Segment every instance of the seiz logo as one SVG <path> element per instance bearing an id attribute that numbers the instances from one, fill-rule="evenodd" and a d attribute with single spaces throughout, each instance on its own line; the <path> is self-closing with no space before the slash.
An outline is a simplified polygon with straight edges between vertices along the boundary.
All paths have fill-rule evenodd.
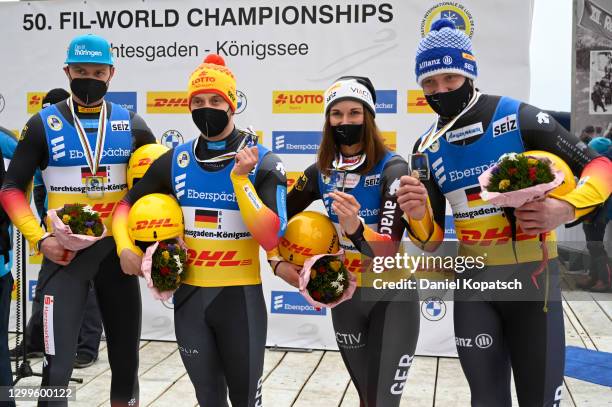
<path id="1" fill-rule="evenodd" d="M 187 92 L 147 92 L 147 113 L 171 114 L 182 113 L 189 114 Z"/>
<path id="2" fill-rule="evenodd" d="M 127 120 L 119 120 L 115 121 L 111 121 L 110 123 L 112 132 L 113 131 L 130 131 L 130 122 Z"/>
<path id="3" fill-rule="evenodd" d="M 252 265 L 252 259 L 235 259 L 235 257 L 238 252 L 234 250 L 224 251 L 225 250 L 217 251 L 204 250 L 199 252 L 192 249 L 188 249 L 188 255 L 187 264 L 190 265 L 205 267 L 214 267 L 218 266 L 223 267 L 232 267 Z"/>
<path id="4" fill-rule="evenodd" d="M 496 228 L 490 228 L 485 231 L 468 229 L 458 230 L 459 235 L 458 239 L 465 244 L 485 246 L 489 246 L 495 243 L 495 245 L 507 244 L 511 239 L 511 226 L 507 226 L 502 229 Z M 519 241 L 535 239 L 537 236 L 527 234 L 523 232 L 519 225 L 517 228 L 516 241 Z"/>
<path id="5" fill-rule="evenodd" d="M 366 177 L 364 181 L 364 186 L 367 187 L 376 186 L 380 184 L 380 174 L 374 174 L 376 175 L 372 175 L 366 176 Z"/>
<path id="6" fill-rule="evenodd" d="M 493 136 L 496 137 L 517 129 L 517 118 L 516 114 L 512 114 L 504 117 L 500 119 L 493 122 Z"/>
<path id="7" fill-rule="evenodd" d="M 100 214 L 100 218 L 105 218 L 110 216 L 113 212 L 117 203 L 118 202 L 111 202 L 109 203 L 97 203 L 93 205 L 92 206 L 92 210 L 97 212 Z"/>
<path id="8" fill-rule="evenodd" d="M 273 91 L 273 113 L 322 113 L 324 100 L 323 91 L 314 91 L 304 90 L 302 91 Z"/>
<path id="9" fill-rule="evenodd" d="M 170 218 L 162 218 L 158 219 L 144 220 L 136 222 L 136 227 L 131 230 L 138 230 L 149 229 L 158 227 L 162 228 L 167 227 L 176 227 L 177 224 L 172 223 Z"/>

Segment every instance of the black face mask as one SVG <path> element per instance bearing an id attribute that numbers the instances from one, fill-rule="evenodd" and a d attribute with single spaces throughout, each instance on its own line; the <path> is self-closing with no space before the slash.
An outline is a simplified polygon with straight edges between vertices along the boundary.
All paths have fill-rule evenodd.
<path id="1" fill-rule="evenodd" d="M 107 92 L 108 87 L 108 83 L 103 81 L 91 78 L 73 78 L 70 83 L 70 87 L 73 94 L 86 104 L 90 104 L 101 100 Z"/>
<path id="2" fill-rule="evenodd" d="M 218 136 L 225 129 L 229 122 L 227 111 L 213 108 L 204 107 L 192 110 L 192 119 L 202 134 L 204 136 L 208 138 Z"/>
<path id="3" fill-rule="evenodd" d="M 363 131 L 363 124 L 343 124 L 336 126 L 331 126 L 334 142 L 338 145 L 343 145 L 350 146 L 356 144 L 360 142 Z"/>
<path id="4" fill-rule="evenodd" d="M 466 78 L 462 86 L 452 91 L 429 95 L 425 95 L 427 102 L 434 111 L 442 117 L 448 118 L 452 118 L 458 115 L 468 104 L 472 97 L 474 91 L 471 81 Z"/>

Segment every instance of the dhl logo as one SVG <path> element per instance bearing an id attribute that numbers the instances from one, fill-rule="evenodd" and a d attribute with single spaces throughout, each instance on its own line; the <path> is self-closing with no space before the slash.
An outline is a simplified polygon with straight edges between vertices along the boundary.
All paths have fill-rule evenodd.
<path id="1" fill-rule="evenodd" d="M 384 143 L 387 148 L 391 151 L 395 152 L 397 149 L 397 133 L 394 131 L 382 131 L 381 134 Z"/>
<path id="2" fill-rule="evenodd" d="M 154 114 L 185 114 L 189 113 L 187 92 L 147 92 L 147 113 Z"/>
<path id="3" fill-rule="evenodd" d="M 498 245 L 509 243 L 511 240 L 511 226 L 507 226 L 503 228 L 491 228 L 484 231 L 473 229 L 466 229 L 458 230 L 458 239 L 464 244 L 472 245 L 489 246 L 493 244 Z M 536 239 L 537 236 L 526 234 L 517 226 L 516 241 L 520 241 Z"/>
<path id="4" fill-rule="evenodd" d="M 284 247 L 289 251 L 294 254 L 300 254 L 304 256 L 313 256 L 316 254 L 312 252 L 312 248 L 307 247 L 303 246 L 300 246 L 294 243 L 290 243 L 287 239 L 281 237 L 280 241 L 280 245 Z"/>
<path id="5" fill-rule="evenodd" d="M 347 258 L 344 259 L 344 264 L 348 271 L 354 273 L 358 273 L 362 271 L 362 265 L 363 267 L 361 260 L 357 258 L 351 260 Z"/>
<path id="6" fill-rule="evenodd" d="M 34 114 L 38 112 L 42 109 L 42 100 L 46 94 L 43 92 L 27 92 L 27 114 Z"/>
<path id="7" fill-rule="evenodd" d="M 156 219 L 137 221 L 136 223 L 136 227 L 131 230 L 137 230 L 150 229 L 160 227 L 160 228 L 169 227 L 173 227 L 178 226 L 172 222 L 170 218 L 159 218 L 161 219 Z"/>
<path id="8" fill-rule="evenodd" d="M 323 113 L 323 103 L 324 99 L 323 95 L 323 91 L 310 91 L 305 90 L 301 91 L 273 91 L 273 113 Z"/>
<path id="9" fill-rule="evenodd" d="M 286 172 L 287 182 L 287 190 L 290 191 L 293 187 L 301 174 L 301 172 Z"/>
<path id="10" fill-rule="evenodd" d="M 408 94 L 407 101 L 408 99 L 407 108 L 407 113 L 434 113 L 427 101 L 422 90 L 408 90 Z"/>
<path id="11" fill-rule="evenodd" d="M 252 265 L 253 259 L 235 259 L 237 251 L 216 251 L 204 250 L 199 253 L 192 249 L 188 249 L 188 253 L 187 264 L 195 266 L 212 267 L 220 266 L 221 267 L 232 267 Z"/>
<path id="12" fill-rule="evenodd" d="M 97 203 L 92 205 L 92 209 L 100 214 L 100 217 L 103 218 L 109 217 L 113 212 L 117 203 L 118 202 L 111 202 L 109 203 Z"/>
<path id="13" fill-rule="evenodd" d="M 134 167 L 147 166 L 151 165 L 154 160 L 150 158 L 143 158 L 139 160 L 138 161 Z"/>

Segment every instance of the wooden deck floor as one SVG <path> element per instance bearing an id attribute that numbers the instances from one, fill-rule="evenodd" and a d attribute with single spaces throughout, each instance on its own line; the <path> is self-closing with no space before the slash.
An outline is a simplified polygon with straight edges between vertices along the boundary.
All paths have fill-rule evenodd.
<path id="1" fill-rule="evenodd" d="M 358 406 L 358 398 L 338 352 L 329 351 L 295 352 L 281 352 L 266 350 L 263 392 L 264 405 L 276 407 L 291 406 L 307 407 L 324 406 Z M 140 388 L 141 406 L 172 407 L 193 406 L 197 405 L 194 391 L 180 359 L 175 342 L 164 342 L 142 341 L 140 352 Z M 411 368 L 401 406 L 469 406 L 469 390 L 457 358 L 416 357 Z M 612 352 L 612 294 L 600 294 L 580 293 L 581 301 L 573 298 L 564 302 L 565 327 L 567 344 L 601 351 Z M 70 405 L 81 406 L 109 406 L 108 393 L 111 377 L 106 352 L 101 350 L 99 361 L 90 368 L 74 371 L 74 376 L 84 378 L 84 383 L 77 386 L 77 402 Z M 566 377 L 563 406 L 612 406 L 612 389 Z M 38 385 L 41 379 L 33 377 L 21 380 L 20 385 Z M 34 371 L 41 371 L 41 359 L 35 359 L 32 364 Z M 34 406 L 34 402 L 22 402 L 20 406 Z"/>

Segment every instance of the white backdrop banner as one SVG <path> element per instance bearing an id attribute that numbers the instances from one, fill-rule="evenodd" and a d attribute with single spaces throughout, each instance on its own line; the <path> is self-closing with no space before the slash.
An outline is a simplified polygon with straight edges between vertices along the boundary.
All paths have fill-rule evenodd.
<path id="1" fill-rule="evenodd" d="M 302 0 L 296 2 L 258 1 L 102 1 L 88 0 L 3 3 L 0 7 L 4 23 L 0 26 L 2 63 L 0 67 L 0 124 L 18 130 L 40 108 L 40 101 L 47 89 L 70 86 L 62 69 L 69 41 L 76 35 L 92 32 L 103 36 L 111 42 L 117 71 L 110 84 L 108 99 L 138 112 L 164 144 L 174 145 L 197 136 L 198 132 L 187 113 L 186 88 L 189 75 L 208 53 L 219 53 L 236 75 L 239 99 L 236 121 L 239 127 L 254 126 L 264 144 L 284 160 L 290 185 L 294 182 L 301 171 L 314 162 L 323 124 L 323 90 L 340 76 L 350 74 L 370 77 L 377 90 L 377 120 L 388 146 L 405 156 L 434 118 L 415 81 L 414 57 L 419 38 L 429 31 L 432 22 L 440 18 L 451 19 L 472 38 L 480 76 L 476 83 L 483 92 L 508 95 L 526 101 L 529 93 L 529 54 L 533 1 L 500 0 L 493 2 L 475 1 L 337 1 L 325 2 Z M 336 346 L 329 312 L 312 310 L 294 289 L 271 276 L 270 268 L 263 263 L 264 287 L 270 314 L 268 345 L 330 349 Z M 428 298 L 422 305 L 423 317 L 418 352 L 422 354 L 455 354 L 451 306 Z M 172 305 L 153 301 L 143 288 L 143 338 L 173 339 Z M 31 263 L 27 284 L 35 284 L 36 265 Z M 446 228 L 452 234 L 452 222 Z"/>

